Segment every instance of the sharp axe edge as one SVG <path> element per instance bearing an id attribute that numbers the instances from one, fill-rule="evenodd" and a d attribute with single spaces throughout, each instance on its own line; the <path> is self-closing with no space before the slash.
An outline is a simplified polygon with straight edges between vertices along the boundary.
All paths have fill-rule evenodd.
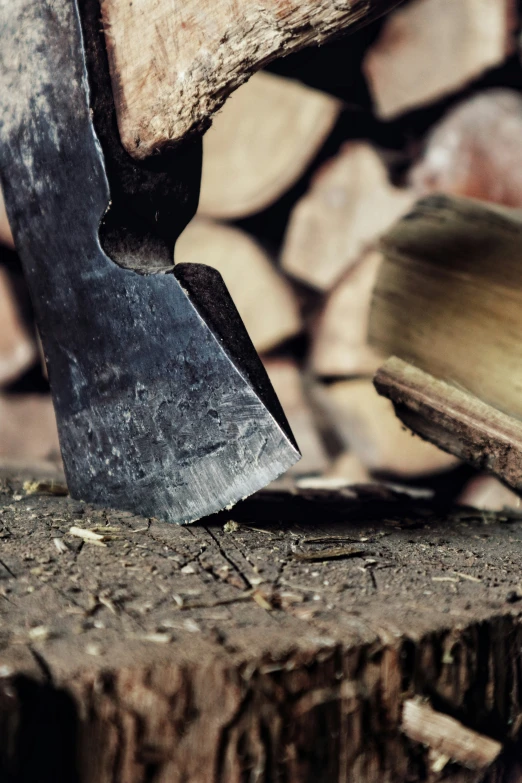
<path id="1" fill-rule="evenodd" d="M 216 276 L 197 268 L 194 274 L 144 274 L 117 265 L 101 248 L 99 230 L 108 205 L 119 200 L 123 215 L 135 196 L 140 221 L 147 225 L 155 214 L 155 184 L 159 184 L 159 235 L 168 250 L 198 202 L 187 190 L 191 177 L 182 157 L 168 157 L 165 169 L 155 162 L 118 187 L 118 164 L 107 145 L 108 128 L 93 122 L 92 104 L 99 99 L 99 84 L 88 80 L 77 0 L 55 0 L 52 5 L 31 0 L 0 0 L 0 28 L 2 32 L 0 130 L 0 168 L 9 219 L 30 289 L 47 361 L 67 480 L 73 497 L 177 523 L 189 522 L 229 506 L 270 482 L 297 461 L 299 453 L 284 417 L 225 288 Z M 177 196 L 180 216 L 171 231 L 169 227 Z M 94 9 L 97 4 L 81 0 L 81 8 Z M 183 171 L 176 180 L 176 159 Z"/>

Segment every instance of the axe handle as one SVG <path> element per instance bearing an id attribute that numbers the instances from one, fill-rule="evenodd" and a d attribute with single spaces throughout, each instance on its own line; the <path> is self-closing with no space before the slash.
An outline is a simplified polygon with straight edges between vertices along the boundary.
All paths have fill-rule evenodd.
<path id="1" fill-rule="evenodd" d="M 268 62 L 312 44 L 323 43 L 347 27 L 360 25 L 384 13 L 401 0 L 240 0 L 133 0 L 100 0 L 121 140 L 128 153 L 138 160 L 143 160 L 192 133 L 204 131 L 209 127 L 213 113 L 221 107 L 228 95 Z"/>

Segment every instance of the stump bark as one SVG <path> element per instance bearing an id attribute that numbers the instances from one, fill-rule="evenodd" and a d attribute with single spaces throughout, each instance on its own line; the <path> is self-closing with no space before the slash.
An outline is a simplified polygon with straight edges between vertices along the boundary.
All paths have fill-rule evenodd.
<path id="1" fill-rule="evenodd" d="M 42 490 L 60 491 L 55 485 L 25 485 L 4 479 L 0 501 L 0 780 L 124 783 L 192 781 L 341 781 L 508 780 L 516 768 L 516 752 L 522 720 L 520 591 L 522 521 L 515 516 L 458 510 L 446 511 L 382 487 L 322 491 L 268 490 L 220 517 L 186 528 L 92 507 Z M 458 736 L 489 738 L 503 747 L 486 768 L 466 769 L 467 750 L 454 746 Z M 412 697 L 436 713 L 433 746 L 424 729 L 420 743 L 411 727 Z M 457 722 L 461 728 L 446 742 L 440 732 Z"/>

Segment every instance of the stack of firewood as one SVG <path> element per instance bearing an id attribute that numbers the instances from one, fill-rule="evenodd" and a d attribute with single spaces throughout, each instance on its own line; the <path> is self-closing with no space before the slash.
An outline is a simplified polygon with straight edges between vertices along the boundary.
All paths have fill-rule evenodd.
<path id="1" fill-rule="evenodd" d="M 408 432 L 395 416 L 391 402 L 377 395 L 371 379 L 385 357 L 369 344 L 367 336 L 371 296 L 382 260 L 380 238 L 424 195 L 435 192 L 462 195 L 522 209 L 522 73 L 516 41 L 518 20 L 514 0 L 409 0 L 380 22 L 314 53 L 296 55 L 255 76 L 232 95 L 204 138 L 204 162 L 199 213 L 177 242 L 175 261 L 211 264 L 221 271 L 282 403 L 304 456 L 292 472 L 298 476 L 318 476 L 328 484 L 376 480 L 423 483 L 458 469 L 458 460 Z M 0 459 L 55 459 L 58 449 L 49 396 L 20 381 L 40 360 L 35 330 L 15 294 L 12 267 L 3 263 L 0 268 Z M 476 476 L 458 490 L 463 501 L 491 508 L 519 501 L 495 479 Z M 0 241 L 9 246 L 10 234 L 0 212 Z M 453 492 L 458 483 L 448 480 Z"/>

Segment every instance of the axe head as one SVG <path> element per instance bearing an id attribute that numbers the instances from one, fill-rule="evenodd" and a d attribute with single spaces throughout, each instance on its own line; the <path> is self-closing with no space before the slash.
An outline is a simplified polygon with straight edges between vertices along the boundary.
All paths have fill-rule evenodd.
<path id="1" fill-rule="evenodd" d="M 0 170 L 10 222 L 30 289 L 47 361 L 68 485 L 73 497 L 179 523 L 195 520 L 229 506 L 267 484 L 299 460 L 299 452 L 281 407 L 219 273 L 203 265 L 171 265 L 174 241 L 197 209 L 202 146 L 196 141 L 141 164 L 134 163 L 120 147 L 97 1 L 87 0 L 0 0 L 0 96 Z"/>

